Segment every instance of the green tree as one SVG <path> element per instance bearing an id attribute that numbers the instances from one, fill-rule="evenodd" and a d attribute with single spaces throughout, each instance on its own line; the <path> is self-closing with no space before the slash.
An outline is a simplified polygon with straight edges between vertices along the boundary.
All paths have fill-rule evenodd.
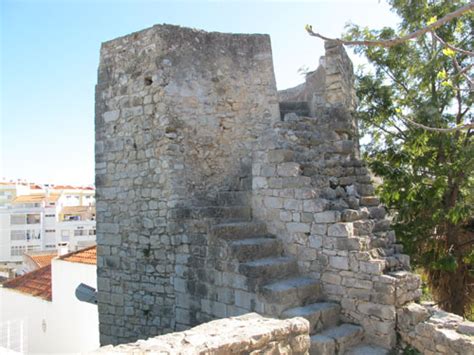
<path id="1" fill-rule="evenodd" d="M 371 65 L 358 73 L 356 87 L 360 102 L 357 114 L 362 134 L 371 139 L 364 145 L 366 158 L 373 172 L 384 179 L 379 191 L 382 201 L 396 213 L 395 226 L 398 238 L 402 241 L 414 264 L 420 266 L 427 272 L 431 290 L 436 300 L 443 309 L 461 315 L 468 313 L 473 302 L 474 266 L 474 177 L 473 116 L 472 107 L 474 92 L 472 72 L 474 20 L 473 4 L 466 1 L 389 0 L 391 7 L 402 18 L 398 30 L 387 28 L 376 30 L 350 25 L 342 44 L 354 46 L 356 52 L 365 56 Z M 309 33 L 318 37 L 325 38 L 307 27 Z"/>

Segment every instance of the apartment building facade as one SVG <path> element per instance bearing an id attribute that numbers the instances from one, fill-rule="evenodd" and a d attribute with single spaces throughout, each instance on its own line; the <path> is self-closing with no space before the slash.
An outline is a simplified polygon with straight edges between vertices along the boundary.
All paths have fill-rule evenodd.
<path id="1" fill-rule="evenodd" d="M 95 190 L 91 187 L 57 186 L 41 186 L 33 184 L 5 184 L 0 184 L 0 263 L 21 263 L 23 253 L 40 251 L 55 250 L 60 245 L 67 245 L 69 250 L 73 251 L 91 245 L 95 243 Z"/>

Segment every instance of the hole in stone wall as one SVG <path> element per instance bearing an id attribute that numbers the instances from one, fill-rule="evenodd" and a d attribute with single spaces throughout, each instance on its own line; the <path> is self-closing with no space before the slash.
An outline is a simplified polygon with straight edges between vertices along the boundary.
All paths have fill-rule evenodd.
<path id="1" fill-rule="evenodd" d="M 145 77 L 144 79 L 144 83 L 146 86 L 150 86 L 153 82 L 152 78 L 150 77 Z"/>

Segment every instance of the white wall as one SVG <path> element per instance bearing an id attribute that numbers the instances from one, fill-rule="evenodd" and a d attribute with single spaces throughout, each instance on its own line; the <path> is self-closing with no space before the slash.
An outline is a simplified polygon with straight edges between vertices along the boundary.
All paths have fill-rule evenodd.
<path id="1" fill-rule="evenodd" d="M 11 260 L 10 249 L 10 215 L 4 211 L 0 211 L 0 262 L 5 262 Z"/>
<path id="2" fill-rule="evenodd" d="M 10 335 L 10 344 L 15 351 L 34 352 L 52 352 L 56 337 L 51 328 L 55 315 L 52 303 L 37 297 L 30 296 L 10 289 L 0 287 L 0 327 L 1 331 L 0 342 L 0 347 L 7 347 L 7 341 L 6 336 L 9 331 Z"/>
<path id="3" fill-rule="evenodd" d="M 98 313 L 97 306 L 79 301 L 75 296 L 75 289 L 81 282 L 95 288 L 97 287 L 96 274 L 96 266 L 69 262 L 61 260 L 52 260 L 52 267 L 53 293 L 52 302 L 0 287 L 0 329 L 4 329 L 8 321 L 17 324 L 23 322 L 24 348 L 28 353 L 61 353 L 84 352 L 96 349 L 100 346 L 99 341 Z M 7 345 L 2 343 L 0 335 L 0 348 Z"/>
<path id="4" fill-rule="evenodd" d="M 53 292 L 53 300 L 55 315 L 55 320 L 53 324 L 53 332 L 57 334 L 55 345 L 55 352 L 87 351 L 93 350 L 99 347 L 99 334 L 98 311 L 97 306 L 77 300 L 75 293 L 76 288 L 80 283 L 84 283 L 92 287 L 97 289 L 96 266 L 85 264 L 69 262 L 57 259 L 53 259 L 52 264 Z"/>

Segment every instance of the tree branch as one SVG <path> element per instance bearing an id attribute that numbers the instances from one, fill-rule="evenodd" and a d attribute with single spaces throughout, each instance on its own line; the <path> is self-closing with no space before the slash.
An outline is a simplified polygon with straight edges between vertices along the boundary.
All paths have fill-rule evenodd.
<path id="1" fill-rule="evenodd" d="M 440 132 L 446 133 L 449 132 L 453 132 L 461 130 L 468 130 L 474 128 L 474 123 L 465 124 L 456 126 L 451 128 L 438 128 L 426 126 L 422 124 L 416 122 L 406 117 L 402 117 L 401 119 L 410 125 L 429 131 Z"/>
<path id="2" fill-rule="evenodd" d="M 327 41 L 333 41 L 343 45 L 353 46 L 357 45 L 372 46 L 378 46 L 388 48 L 405 42 L 409 40 L 420 36 L 437 28 L 471 10 L 474 9 L 474 2 L 471 1 L 470 3 L 450 13 L 433 23 L 425 27 L 404 36 L 386 40 L 364 40 L 352 41 L 330 38 L 322 35 L 313 31 L 312 26 L 308 25 L 305 28 L 309 35 L 320 38 Z"/>
<path id="3" fill-rule="evenodd" d="M 436 40 L 446 47 L 456 52 L 457 52 L 470 56 L 474 56 L 474 52 L 473 52 L 456 47 L 446 42 L 441 38 L 439 37 L 435 31 L 431 31 L 432 34 Z"/>

